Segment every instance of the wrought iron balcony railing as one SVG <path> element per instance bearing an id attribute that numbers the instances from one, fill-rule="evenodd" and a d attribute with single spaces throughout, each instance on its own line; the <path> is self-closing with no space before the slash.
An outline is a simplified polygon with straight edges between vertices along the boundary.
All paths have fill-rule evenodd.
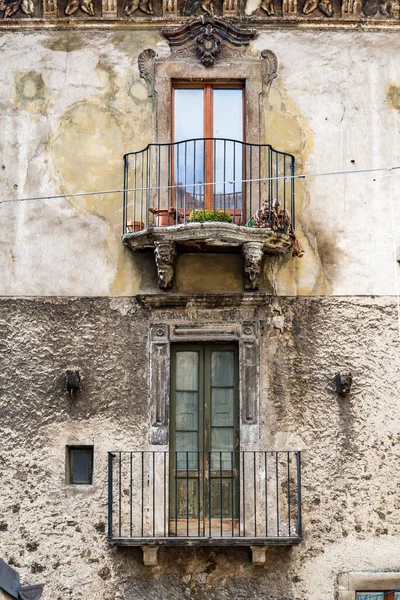
<path id="1" fill-rule="evenodd" d="M 200 138 L 165 144 L 150 144 L 143 150 L 124 155 L 124 164 L 123 233 L 137 232 L 149 227 L 168 226 L 206 221 L 219 222 L 223 221 L 250 227 L 261 227 L 285 234 L 293 233 L 295 224 L 294 181 L 294 159 L 292 155 L 274 150 L 270 145 L 252 144 L 234 140 L 217 138 Z"/>
<path id="2" fill-rule="evenodd" d="M 117 451 L 109 453 L 108 474 L 108 538 L 115 543 L 130 545 L 161 544 L 209 544 L 213 545 L 234 544 L 249 545 L 292 544 L 300 541 L 302 534 L 301 503 L 301 476 L 300 451 L 259 451 L 217 452 Z"/>

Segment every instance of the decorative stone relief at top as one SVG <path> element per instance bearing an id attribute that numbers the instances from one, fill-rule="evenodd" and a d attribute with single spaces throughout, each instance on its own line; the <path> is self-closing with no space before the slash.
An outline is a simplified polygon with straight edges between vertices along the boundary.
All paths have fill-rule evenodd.
<path id="1" fill-rule="evenodd" d="M 235 56 L 234 45 L 248 45 L 242 42 L 236 44 L 238 37 L 229 21 L 231 17 L 237 17 L 244 20 L 248 27 L 253 21 L 259 24 L 263 22 L 309 22 L 312 27 L 325 22 L 328 27 L 330 20 L 346 24 L 357 23 L 373 24 L 389 21 L 391 25 L 400 25 L 400 15 L 399 0 L 191 0 L 0 0 L 0 21 L 6 24 L 10 19 L 19 21 L 21 25 L 31 17 L 35 17 L 35 21 L 51 19 L 61 20 L 72 17 L 84 25 L 86 20 L 131 21 L 149 23 L 154 18 L 178 22 L 186 22 L 182 30 L 188 27 L 188 38 L 179 42 L 178 37 L 174 41 L 175 45 L 182 44 L 182 48 L 175 53 L 182 58 L 187 57 L 191 59 L 196 54 L 205 66 L 212 66 L 219 56 L 224 60 Z M 190 49 L 188 45 L 183 45 L 190 38 L 196 45 Z"/>
<path id="2" fill-rule="evenodd" d="M 211 67 L 214 63 L 223 42 L 226 42 L 232 46 L 247 46 L 255 35 L 255 31 L 240 29 L 220 19 L 205 15 L 201 19 L 197 19 L 179 28 L 168 29 L 164 29 L 163 33 L 168 40 L 171 47 L 187 45 L 191 44 L 196 46 L 198 58 L 205 67 Z"/>
<path id="3" fill-rule="evenodd" d="M 3 17 L 8 18 L 12 16 L 20 10 L 28 16 L 33 16 L 35 10 L 33 0 L 0 0 L 0 12 L 4 11 Z"/>

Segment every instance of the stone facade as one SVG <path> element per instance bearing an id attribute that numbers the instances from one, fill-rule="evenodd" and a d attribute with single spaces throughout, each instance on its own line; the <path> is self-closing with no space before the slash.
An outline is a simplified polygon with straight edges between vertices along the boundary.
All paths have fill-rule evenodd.
<path id="1" fill-rule="evenodd" d="M 400 580 L 397 548 L 400 540 L 397 472 L 400 435 L 397 285 L 398 170 L 398 133 L 400 125 L 399 8 L 396 2 L 283 1 L 211 2 L 80 0 L 0 0 L 0 113 L 3 119 L 0 140 L 0 265 L 0 346 L 4 364 L 0 372 L 1 440 L 0 555 L 21 573 L 21 580 L 45 584 L 43 600 L 149 600 L 249 598 L 271 600 L 353 600 L 360 589 L 392 589 Z M 249 547 L 161 547 L 156 566 L 144 566 L 141 548 L 112 545 L 107 539 L 107 456 L 110 451 L 168 449 L 169 419 L 169 343 L 227 339 L 238 344 L 240 359 L 240 449 L 302 451 L 303 540 L 290 547 L 269 547 L 251 552 Z M 296 157 L 296 184 L 296 232 L 305 256 L 299 258 L 261 248 L 262 229 L 235 237 L 235 225 L 217 224 L 212 238 L 203 227 L 182 226 L 172 241 L 165 233 L 123 234 L 123 153 L 144 149 L 151 141 L 170 142 L 171 80 L 246 79 L 248 141 L 267 144 Z M 68 482 L 68 446 L 94 446 L 93 485 L 70 486 Z M 218 23 L 225 32 L 209 50 L 204 39 L 203 24 Z M 65 370 L 80 371 L 80 391 L 69 394 L 62 386 Z M 336 374 L 352 373 L 350 392 L 338 393 Z M 239 243 L 242 253 L 210 252 L 223 238 L 230 249 Z M 377 168 L 383 171 L 343 175 L 336 172 Z M 188 31 L 203 35 L 194 47 Z M 170 43 L 188 35 L 189 46 Z M 291 240 L 274 235 L 289 250 Z"/>
<path id="2" fill-rule="evenodd" d="M 303 501 L 304 541 L 294 548 L 268 548 L 265 567 L 252 567 L 248 549 L 219 548 L 161 549 L 157 568 L 143 567 L 141 549 L 110 547 L 106 539 L 107 515 L 107 451 L 122 448 L 149 448 L 150 418 L 147 341 L 149 311 L 132 298 L 108 299 L 4 299 L 1 303 L 1 343 L 5 360 L 2 372 L 2 437 L 8 441 L 2 459 L 1 553 L 7 561 L 18 569 L 25 580 L 46 582 L 44 598 L 206 598 L 247 597 L 275 599 L 334 599 L 337 575 L 342 572 L 396 569 L 398 540 L 397 451 L 400 433 L 397 419 L 398 375 L 399 363 L 394 358 L 398 340 L 395 305 L 390 298 L 273 298 L 264 296 L 255 315 L 266 324 L 260 332 L 262 370 L 260 448 L 303 450 Z M 94 486 L 67 486 L 65 475 L 65 447 L 69 445 L 94 443 Z M 202 318 L 201 310 L 218 321 L 232 317 L 233 308 L 218 308 L 174 307 L 175 320 Z M 74 399 L 62 391 L 61 375 L 68 366 L 81 370 L 82 390 Z M 351 394 L 342 398 L 335 393 L 334 374 L 344 368 L 353 371 Z"/>

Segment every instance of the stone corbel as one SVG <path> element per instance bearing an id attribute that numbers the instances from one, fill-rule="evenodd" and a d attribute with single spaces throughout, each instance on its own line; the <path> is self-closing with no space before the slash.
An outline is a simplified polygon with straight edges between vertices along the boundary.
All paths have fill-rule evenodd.
<path id="1" fill-rule="evenodd" d="M 261 269 L 261 264 L 263 256 L 263 242 L 245 242 L 243 245 L 242 250 L 244 258 L 244 269 L 246 277 L 245 282 L 245 289 L 257 290 L 259 286 L 259 280 Z"/>
<path id="2" fill-rule="evenodd" d="M 155 248 L 154 252 L 157 269 L 159 288 L 166 290 L 172 287 L 173 282 L 175 262 L 177 254 L 175 244 L 173 241 L 154 241 Z"/>

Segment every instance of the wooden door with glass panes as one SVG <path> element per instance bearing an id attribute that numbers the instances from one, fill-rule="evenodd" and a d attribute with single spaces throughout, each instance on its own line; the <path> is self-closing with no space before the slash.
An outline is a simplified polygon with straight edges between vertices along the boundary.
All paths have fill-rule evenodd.
<path id="1" fill-rule="evenodd" d="M 237 529 L 239 482 L 238 391 L 238 354 L 236 345 L 206 344 L 172 345 L 171 369 L 170 504 L 170 534 L 181 536 L 228 535 Z"/>

